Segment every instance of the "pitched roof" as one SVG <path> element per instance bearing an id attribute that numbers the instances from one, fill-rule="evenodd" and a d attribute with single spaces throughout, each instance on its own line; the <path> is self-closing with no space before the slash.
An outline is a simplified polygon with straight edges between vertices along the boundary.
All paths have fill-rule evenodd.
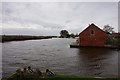
<path id="1" fill-rule="evenodd" d="M 85 31 L 90 27 L 93 26 L 97 28 L 103 32 L 106 33 L 106 32 L 101 29 L 93 23 L 91 24 L 79 34 L 79 35 Z"/>

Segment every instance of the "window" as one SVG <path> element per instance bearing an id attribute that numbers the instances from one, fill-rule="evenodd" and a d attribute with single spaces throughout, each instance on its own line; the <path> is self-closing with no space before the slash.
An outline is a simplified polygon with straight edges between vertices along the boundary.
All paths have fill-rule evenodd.
<path id="1" fill-rule="evenodd" d="M 94 31 L 92 29 L 91 32 L 92 36 L 94 33 Z"/>

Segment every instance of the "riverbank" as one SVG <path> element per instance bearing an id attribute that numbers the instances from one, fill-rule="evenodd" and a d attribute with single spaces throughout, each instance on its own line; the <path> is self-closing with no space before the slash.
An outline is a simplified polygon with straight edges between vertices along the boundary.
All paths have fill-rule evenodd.
<path id="1" fill-rule="evenodd" d="M 114 80 L 119 79 L 117 77 L 113 78 L 100 77 L 88 76 L 84 76 L 74 75 L 60 74 L 56 74 L 48 69 L 46 69 L 46 72 L 41 72 L 38 68 L 34 69 L 29 66 L 28 68 L 20 68 L 16 70 L 16 72 L 8 77 L 4 78 L 1 79 L 4 80 Z"/>
<path id="2" fill-rule="evenodd" d="M 44 73 L 42 77 L 38 77 L 31 75 L 24 77 L 24 79 L 19 79 L 22 80 L 116 80 L 119 78 L 110 78 L 96 77 L 84 76 L 72 75 L 60 74 L 56 74 L 52 76 L 49 76 Z M 10 77 L 2 79 L 3 80 L 16 80 L 17 77 L 16 74 L 11 75 Z"/>
<path id="3" fill-rule="evenodd" d="M 18 35 L 1 35 L 0 38 L 0 42 L 5 42 L 12 41 L 16 41 L 29 40 L 42 39 L 47 39 L 52 38 L 57 36 L 32 36 Z"/>

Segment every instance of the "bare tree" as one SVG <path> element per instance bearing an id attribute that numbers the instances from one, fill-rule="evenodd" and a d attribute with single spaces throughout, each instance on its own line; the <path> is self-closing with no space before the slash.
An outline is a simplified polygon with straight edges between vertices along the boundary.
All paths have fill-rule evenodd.
<path id="1" fill-rule="evenodd" d="M 110 26 L 108 25 L 110 24 L 108 24 L 104 26 L 103 30 L 106 32 L 110 33 L 115 32 L 113 30 L 114 28 Z"/>

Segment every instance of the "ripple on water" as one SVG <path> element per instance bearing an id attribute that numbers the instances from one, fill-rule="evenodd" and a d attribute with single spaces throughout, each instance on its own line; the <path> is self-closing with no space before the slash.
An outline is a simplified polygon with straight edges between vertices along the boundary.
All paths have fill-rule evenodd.
<path id="1" fill-rule="evenodd" d="M 21 60 L 28 60 L 30 59 L 24 58 Z"/>
<path id="2" fill-rule="evenodd" d="M 10 74 L 10 72 L 15 71 L 11 69 L 8 67 L 13 67 L 13 69 L 17 67 L 19 67 L 28 65 L 32 66 L 31 65 L 42 68 L 43 69 L 49 68 L 55 71 L 55 72 L 68 73 L 74 73 L 72 74 L 91 76 L 89 75 L 97 76 L 95 75 L 103 76 L 115 74 L 117 73 L 117 67 L 116 69 L 117 61 L 118 61 L 116 51 L 110 49 L 110 50 L 94 48 L 70 48 L 68 47 L 70 43 L 75 41 L 75 39 L 52 39 L 48 40 L 38 40 L 36 43 L 36 40 L 30 41 L 21 41 L 9 43 L 9 44 L 7 43 L 3 45 L 3 59 L 4 71 L 2 72 L 6 72 Z M 3 76 L 8 76 L 6 75 L 5 75 Z"/>
<path id="3" fill-rule="evenodd" d="M 15 66 L 21 66 L 26 65 L 24 63 L 16 62 L 14 63 L 10 63 L 7 65 L 12 66 L 14 65 Z"/>
<path id="4" fill-rule="evenodd" d="M 95 62 L 107 59 L 103 57 L 101 58 L 94 58 L 91 60 L 89 61 L 91 62 Z"/>
<path id="5" fill-rule="evenodd" d="M 32 59 L 34 60 L 30 60 L 33 61 L 40 61 L 36 59 Z"/>

